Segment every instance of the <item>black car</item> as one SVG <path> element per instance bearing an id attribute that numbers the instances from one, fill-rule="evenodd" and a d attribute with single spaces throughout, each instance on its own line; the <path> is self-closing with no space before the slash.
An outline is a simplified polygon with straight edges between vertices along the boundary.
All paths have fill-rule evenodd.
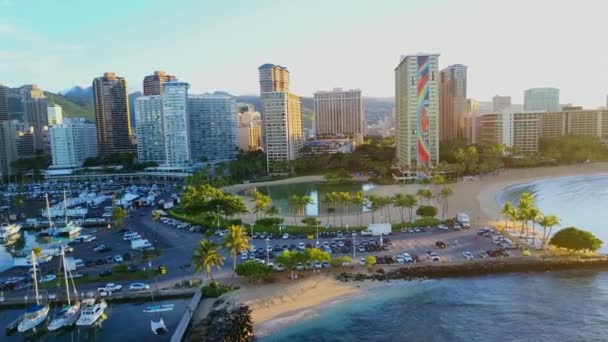
<path id="1" fill-rule="evenodd" d="M 442 241 L 438 241 L 434 244 L 438 247 L 441 248 L 445 248 L 448 246 Z"/>
<path id="2" fill-rule="evenodd" d="M 95 265 L 95 262 L 92 260 L 87 260 L 85 263 L 85 267 L 91 267 Z"/>
<path id="3" fill-rule="evenodd" d="M 97 259 L 95 262 L 96 265 L 101 265 L 105 264 L 105 261 L 102 259 Z"/>

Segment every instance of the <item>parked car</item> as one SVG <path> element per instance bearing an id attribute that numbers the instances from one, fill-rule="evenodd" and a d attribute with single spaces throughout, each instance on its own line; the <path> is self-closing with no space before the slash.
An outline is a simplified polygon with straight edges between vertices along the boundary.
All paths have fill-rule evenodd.
<path id="1" fill-rule="evenodd" d="M 437 262 L 440 261 L 440 257 L 437 253 L 428 251 L 430 252 L 427 252 L 427 259 L 433 261 L 433 262 Z"/>
<path id="2" fill-rule="evenodd" d="M 474 255 L 470 252 L 469 251 L 466 251 L 462 252 L 462 254 L 465 258 L 467 260 L 472 260 L 474 259 Z"/>
<path id="3" fill-rule="evenodd" d="M 114 256 L 114 262 L 117 263 L 122 263 L 123 261 L 123 259 L 121 255 L 118 255 Z"/>
<path id="4" fill-rule="evenodd" d="M 282 239 L 286 240 L 289 239 L 289 234 L 287 233 L 285 233 L 282 235 Z"/>
<path id="5" fill-rule="evenodd" d="M 129 286 L 130 291 L 138 291 L 147 290 L 151 287 L 147 284 L 143 283 L 134 283 Z"/>

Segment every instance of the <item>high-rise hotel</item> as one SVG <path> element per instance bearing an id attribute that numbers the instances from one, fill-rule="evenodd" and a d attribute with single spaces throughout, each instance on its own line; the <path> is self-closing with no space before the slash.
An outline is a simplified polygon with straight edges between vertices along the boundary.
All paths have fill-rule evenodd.
<path id="1" fill-rule="evenodd" d="M 303 140 L 301 114 L 301 101 L 300 97 L 289 92 L 289 72 L 287 68 L 271 64 L 265 64 L 259 67 L 260 87 L 262 102 L 262 113 L 264 141 L 267 160 L 267 170 L 269 174 L 288 174 L 287 163 L 299 157 L 303 146 Z"/>
<path id="2" fill-rule="evenodd" d="M 343 137 L 347 137 L 359 144 L 363 143 L 363 106 L 361 90 L 343 90 L 338 88 L 331 91 L 319 91 L 314 93 L 315 122 L 316 126 L 316 135 L 317 139 Z"/>
<path id="3" fill-rule="evenodd" d="M 94 104 L 99 152 L 99 156 L 106 156 L 119 153 L 130 153 L 135 152 L 135 148 L 132 143 L 132 130 L 130 120 L 126 80 L 112 72 L 107 72 L 101 77 L 95 78 L 92 83 L 94 95 Z"/>
<path id="4" fill-rule="evenodd" d="M 470 131 L 468 127 L 470 123 L 468 119 L 467 102 L 467 66 L 458 64 L 444 68 L 440 73 L 440 141 L 447 141 L 460 138 L 470 141 Z"/>
<path id="5" fill-rule="evenodd" d="M 415 172 L 419 175 L 428 174 L 429 168 L 437 165 L 439 161 L 439 88 L 438 54 L 416 54 L 402 57 L 400 62 L 395 70 L 395 81 L 396 119 L 397 123 L 396 136 L 398 165 L 404 171 Z"/>

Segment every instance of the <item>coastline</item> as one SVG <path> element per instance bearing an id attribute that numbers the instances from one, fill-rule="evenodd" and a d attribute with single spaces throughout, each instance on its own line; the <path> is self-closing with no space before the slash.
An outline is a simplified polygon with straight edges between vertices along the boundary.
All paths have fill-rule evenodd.
<path id="1" fill-rule="evenodd" d="M 304 276 L 297 280 L 291 280 L 284 277 L 273 283 L 256 285 L 251 285 L 224 295 L 224 299 L 238 302 L 248 305 L 252 311 L 252 318 L 256 336 L 265 336 L 300 319 L 310 316 L 320 307 L 330 305 L 353 298 L 362 292 L 376 286 L 382 285 L 384 283 L 371 281 L 359 282 L 344 282 L 337 280 L 333 273 L 311 274 L 313 273 L 300 273 Z"/>
<path id="2" fill-rule="evenodd" d="M 516 185 L 530 183 L 546 179 L 574 176 L 608 175 L 608 162 L 593 163 L 516 169 L 506 169 L 495 175 L 488 175 L 478 179 L 449 184 L 453 191 L 453 195 L 449 199 L 449 205 L 445 217 L 453 217 L 459 212 L 465 212 L 469 214 L 473 223 L 480 225 L 494 225 L 501 217 L 498 196 L 507 188 Z M 319 175 L 290 178 L 268 182 L 239 184 L 224 188 L 226 192 L 235 193 L 256 186 L 286 185 L 291 184 L 319 182 L 323 181 L 323 177 Z M 420 189 L 434 186 L 417 184 L 395 184 L 391 185 L 378 185 L 366 193 L 383 196 L 391 196 L 398 193 L 407 193 L 414 194 Z M 357 214 L 343 215 L 343 222 L 351 226 L 358 226 L 360 218 Z M 391 223 L 398 223 L 400 219 L 400 209 L 392 207 L 390 211 Z M 372 221 L 371 212 L 366 212 L 361 217 L 362 222 L 365 226 Z M 246 213 L 243 217 L 244 222 L 255 222 L 255 215 Z M 319 216 L 322 225 L 326 223 L 327 214 L 323 213 Z M 246 206 L 252 210 L 252 204 L 249 198 L 245 197 Z M 287 215 L 279 215 L 287 220 L 293 220 L 293 216 Z M 363 181 L 367 179 L 360 177 L 352 180 Z M 432 201 L 431 205 L 440 206 L 436 201 Z M 387 222 L 387 216 L 383 219 Z"/>

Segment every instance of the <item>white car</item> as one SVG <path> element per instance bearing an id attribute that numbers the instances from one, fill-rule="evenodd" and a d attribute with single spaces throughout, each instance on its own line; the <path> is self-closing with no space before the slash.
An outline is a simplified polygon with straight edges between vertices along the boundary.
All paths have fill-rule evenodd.
<path id="1" fill-rule="evenodd" d="M 439 229 L 444 230 L 448 230 L 449 228 L 448 226 L 443 224 L 440 224 L 436 227 Z"/>
<path id="2" fill-rule="evenodd" d="M 122 285 L 117 284 L 113 283 L 109 283 L 104 287 L 97 288 L 99 292 L 105 291 L 108 292 L 116 292 L 121 290 L 122 289 Z"/>
<path id="3" fill-rule="evenodd" d="M 462 252 L 462 254 L 465 258 L 467 260 L 472 260 L 474 259 L 474 255 L 470 252 L 469 251 L 466 251 Z"/>
<path id="4" fill-rule="evenodd" d="M 289 234 L 287 233 L 285 233 L 282 235 L 282 239 L 286 240 L 289 239 Z"/>
<path id="5" fill-rule="evenodd" d="M 414 260 L 409 253 L 404 253 L 403 252 L 402 257 L 406 263 L 409 263 L 414 261 Z"/>
<path id="6" fill-rule="evenodd" d="M 402 255 L 398 255 L 395 257 L 395 261 L 400 264 L 405 263 L 405 261 Z"/>
<path id="7" fill-rule="evenodd" d="M 314 263 L 314 268 L 317 269 L 321 269 L 323 267 L 321 262 L 318 261 Z"/>
<path id="8" fill-rule="evenodd" d="M 243 252 L 241 255 L 241 260 L 244 261 L 248 260 L 248 254 L 247 252 Z"/>
<path id="9" fill-rule="evenodd" d="M 114 256 L 114 262 L 117 263 L 122 263 L 123 261 L 123 259 L 121 255 L 118 255 Z"/>
<path id="10" fill-rule="evenodd" d="M 304 265 L 301 263 L 297 263 L 296 268 L 295 266 L 296 270 L 302 271 L 300 270 L 304 270 Z"/>
<path id="11" fill-rule="evenodd" d="M 358 262 L 360 266 L 361 265 L 363 266 L 366 265 L 366 263 L 365 258 L 360 258 Z"/>
<path id="12" fill-rule="evenodd" d="M 275 271 L 280 272 L 286 271 L 285 270 L 285 269 L 283 265 L 279 263 L 274 266 Z"/>
<path id="13" fill-rule="evenodd" d="M 267 252 L 273 252 L 273 247 L 271 246 L 267 246 L 266 249 Z"/>
<path id="14" fill-rule="evenodd" d="M 430 261 L 436 262 L 440 261 L 440 256 L 435 252 L 428 252 L 427 255 L 427 259 L 432 260 Z"/>
<path id="15" fill-rule="evenodd" d="M 147 290 L 151 287 L 147 284 L 141 283 L 134 283 L 129 286 L 130 291 L 138 291 Z"/>
<path id="16" fill-rule="evenodd" d="M 50 282 L 54 281 L 56 279 L 56 275 L 54 274 L 50 274 L 42 277 L 39 282 L 41 283 Z"/>
<path id="17" fill-rule="evenodd" d="M 338 247 L 344 247 L 345 245 L 345 244 L 344 240 L 339 240 L 337 243 Z"/>
<path id="18" fill-rule="evenodd" d="M 329 242 L 325 241 L 322 243 L 322 246 L 325 248 L 330 248 L 330 246 Z"/>
<path id="19" fill-rule="evenodd" d="M 298 245 L 298 249 L 303 251 L 304 249 L 305 251 L 305 244 L 302 242 L 301 241 Z"/>

